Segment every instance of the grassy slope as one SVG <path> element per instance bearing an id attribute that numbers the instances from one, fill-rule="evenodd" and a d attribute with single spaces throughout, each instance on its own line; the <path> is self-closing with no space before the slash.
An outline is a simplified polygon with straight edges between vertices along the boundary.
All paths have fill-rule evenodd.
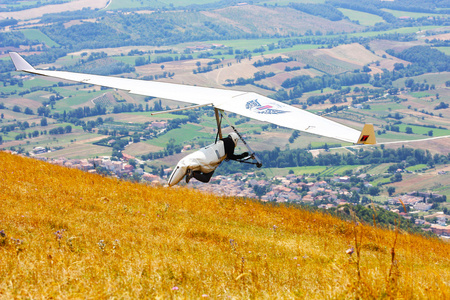
<path id="1" fill-rule="evenodd" d="M 282 206 L 263 205 L 259 202 L 232 198 L 221 198 L 187 189 L 154 188 L 106 178 L 0 152 L 1 225 L 7 237 L 0 237 L 0 298 L 79 298 L 108 298 L 120 295 L 125 298 L 198 298 L 202 297 L 221 298 L 349 298 L 359 297 L 364 299 L 390 297 L 443 299 L 450 297 L 449 244 L 408 234 L 399 234 L 396 241 L 394 263 L 390 252 L 396 238 L 395 231 L 383 231 L 370 226 L 355 226 L 353 222 L 345 222 L 330 216 Z M 357 250 L 351 258 L 345 251 L 352 246 L 361 250 L 358 260 Z M 59 240 L 55 232 L 66 228 Z M 358 237 L 359 247 L 355 246 L 355 232 Z"/>
<path id="2" fill-rule="evenodd" d="M 340 8 L 339 10 L 347 17 L 352 20 L 358 20 L 361 25 L 366 26 L 372 26 L 376 24 L 377 23 L 384 22 L 384 20 L 380 17 L 376 15 L 362 12 L 348 9 Z"/>
<path id="3" fill-rule="evenodd" d="M 37 29 L 23 29 L 25 30 L 21 30 L 21 31 L 27 39 L 32 40 L 37 40 L 42 43 L 46 44 L 49 47 L 57 47 L 61 46 L 46 35 L 39 30 Z"/>

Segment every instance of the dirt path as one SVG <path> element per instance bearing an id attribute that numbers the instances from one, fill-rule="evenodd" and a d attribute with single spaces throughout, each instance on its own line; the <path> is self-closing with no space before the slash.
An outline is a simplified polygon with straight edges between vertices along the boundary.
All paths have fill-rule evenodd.
<path id="1" fill-rule="evenodd" d="M 10 12 L 0 12 L 0 18 L 13 18 L 17 20 L 29 20 L 39 18 L 45 14 L 52 13 L 58 13 L 66 11 L 73 11 L 80 10 L 84 8 L 99 9 L 105 8 L 109 4 L 110 0 L 98 0 L 94 1 L 90 0 L 76 0 L 67 3 L 52 5 L 43 6 L 36 8 L 29 9 L 20 11 Z"/>

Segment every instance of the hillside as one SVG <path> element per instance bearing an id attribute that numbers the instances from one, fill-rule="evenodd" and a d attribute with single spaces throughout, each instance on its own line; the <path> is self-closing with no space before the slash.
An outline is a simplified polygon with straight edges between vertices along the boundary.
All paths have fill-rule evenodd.
<path id="1" fill-rule="evenodd" d="M 342 298 L 380 298 L 389 297 L 443 299 L 450 297 L 450 275 L 449 244 L 409 234 L 382 230 L 374 227 L 342 221 L 334 217 L 283 206 L 264 205 L 256 201 L 218 197 L 184 188 L 172 189 L 135 184 L 94 175 L 0 152 L 0 201 L 1 205 L 0 240 L 0 298 L 108 298 L 118 296 L 125 298 Z M 354 254 L 348 254 L 353 246 Z"/>

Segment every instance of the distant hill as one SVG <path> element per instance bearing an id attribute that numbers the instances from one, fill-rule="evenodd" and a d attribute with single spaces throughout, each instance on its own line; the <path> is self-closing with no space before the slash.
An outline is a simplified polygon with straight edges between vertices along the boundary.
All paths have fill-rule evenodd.
<path id="1" fill-rule="evenodd" d="M 265 204 L 247 199 L 217 197 L 185 188 L 152 187 L 103 177 L 34 160 L 0 152 L 0 201 L 1 205 L 0 230 L 0 295 L 5 298 L 76 298 L 82 296 L 88 298 L 108 298 L 120 295 L 132 298 L 288 298 L 359 298 L 364 299 L 388 297 L 443 299 L 450 298 L 448 279 L 450 275 L 449 253 L 450 245 L 435 239 L 429 239 L 404 232 L 388 231 L 350 221 L 343 221 L 330 215 L 305 211 L 297 208 Z"/>

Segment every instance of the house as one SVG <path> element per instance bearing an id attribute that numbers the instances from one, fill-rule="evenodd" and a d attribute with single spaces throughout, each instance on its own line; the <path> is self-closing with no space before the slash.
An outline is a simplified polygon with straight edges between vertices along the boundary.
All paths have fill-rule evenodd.
<path id="1" fill-rule="evenodd" d="M 300 200 L 306 203 L 312 204 L 314 201 L 314 199 L 312 195 L 308 194 L 306 195 Z"/>
<path id="2" fill-rule="evenodd" d="M 131 165 L 127 164 L 123 166 L 123 170 L 126 172 L 132 172 L 134 169 L 135 168 Z"/>
<path id="3" fill-rule="evenodd" d="M 150 128 L 155 130 L 159 129 L 163 129 L 167 127 L 168 123 L 167 121 L 155 121 L 150 124 Z"/>
<path id="4" fill-rule="evenodd" d="M 444 215 L 437 217 L 437 224 L 442 226 L 446 226 L 446 221 L 447 219 L 445 215 Z"/>
<path id="5" fill-rule="evenodd" d="M 407 195 L 403 195 L 401 196 L 395 197 L 388 199 L 388 202 L 391 204 L 398 204 L 402 203 L 405 205 L 410 205 L 414 206 L 416 204 L 420 202 L 423 202 L 423 198 L 422 197 L 418 197 Z"/>
<path id="6" fill-rule="evenodd" d="M 46 153 L 47 151 L 45 148 L 41 147 L 34 147 L 33 150 L 34 154 L 39 154 Z"/>
<path id="7" fill-rule="evenodd" d="M 87 171 L 92 169 L 95 167 L 92 164 L 86 161 L 87 162 L 82 162 L 80 165 L 80 169 L 84 171 Z"/>
<path id="8" fill-rule="evenodd" d="M 122 153 L 122 156 L 123 160 L 128 161 L 131 159 L 137 159 L 133 156 L 129 155 L 125 153 Z"/>
<path id="9" fill-rule="evenodd" d="M 321 187 L 323 188 L 327 186 L 328 185 L 326 181 L 318 181 L 320 182 L 316 182 L 315 186 Z"/>
<path id="10" fill-rule="evenodd" d="M 160 178 L 156 175 L 150 174 L 148 173 L 144 173 L 142 177 L 145 180 L 149 182 L 154 182 L 152 181 L 157 180 Z"/>
<path id="11" fill-rule="evenodd" d="M 186 151 L 191 150 L 192 146 L 190 145 L 185 145 L 181 151 L 181 152 L 185 152 Z"/>
<path id="12" fill-rule="evenodd" d="M 344 183 L 346 183 L 350 181 L 350 177 L 346 176 L 342 176 L 344 177 L 339 177 L 339 182 Z"/>
<path id="13" fill-rule="evenodd" d="M 419 202 L 417 203 L 413 206 L 415 210 L 425 211 L 429 211 L 432 207 L 432 204 L 422 203 L 424 202 Z"/>
<path id="14" fill-rule="evenodd" d="M 448 226 L 443 226 L 434 224 L 430 227 L 432 231 L 432 232 L 438 235 L 441 235 L 450 236 L 450 225 Z"/>
<path id="15" fill-rule="evenodd" d="M 110 166 L 110 170 L 114 172 L 120 172 L 123 168 L 123 162 L 117 161 L 112 161 Z"/>

